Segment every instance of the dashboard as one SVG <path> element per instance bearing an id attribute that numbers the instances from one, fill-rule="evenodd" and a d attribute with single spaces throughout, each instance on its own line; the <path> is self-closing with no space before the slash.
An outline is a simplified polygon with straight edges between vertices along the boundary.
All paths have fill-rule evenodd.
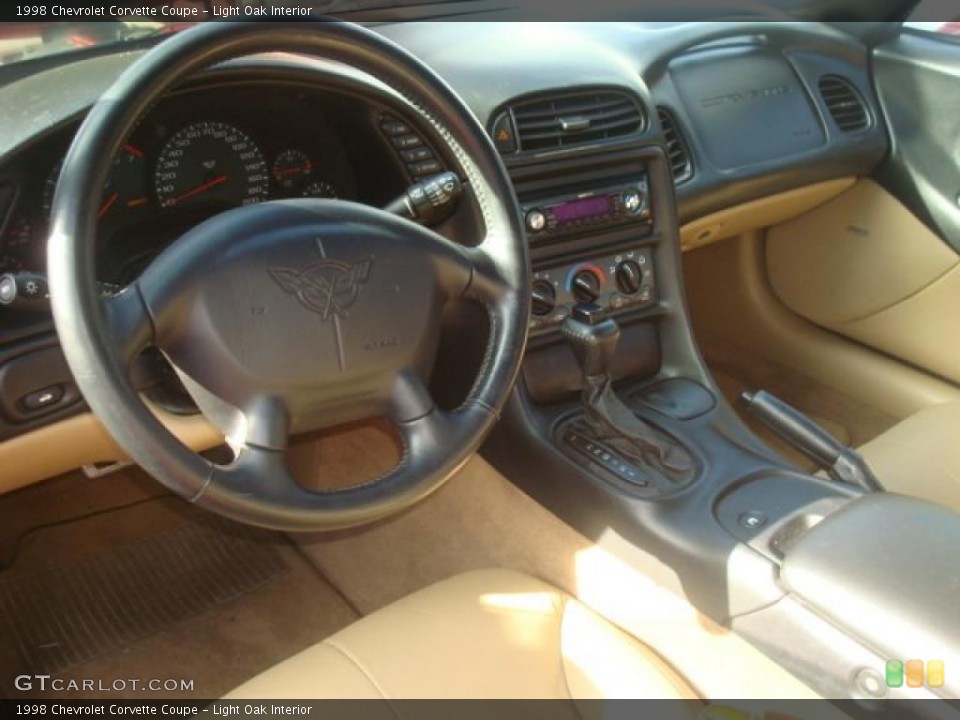
<path id="1" fill-rule="evenodd" d="M 672 246 L 681 225 L 743 203 L 834 178 L 869 175 L 890 149 L 886 127 L 869 75 L 868 50 L 857 38 L 817 23 L 686 23 L 678 25 L 631 23 L 410 22 L 378 25 L 374 29 L 418 56 L 457 91 L 490 134 L 512 178 L 530 240 L 533 284 L 531 338 L 524 376 L 532 397 L 545 401 L 570 393 L 580 378 L 557 329 L 575 302 L 597 301 L 620 320 L 629 357 L 619 376 L 654 374 L 667 359 L 659 344 L 659 328 L 676 304 L 681 270 Z M 102 282 L 122 285 L 133 279 L 150 260 L 193 226 L 227 208 L 288 197 L 334 197 L 383 207 L 419 177 L 444 170 L 449 151 L 438 139 L 415 133 L 402 115 L 403 102 L 338 63 L 279 53 L 241 59 L 205 72 L 155 106 L 122 144 L 102 193 L 97 234 L 97 275 Z M 48 63 L 36 72 L 0 84 L 0 271 L 43 271 L 48 217 L 61 161 L 86 111 L 144 50 L 140 48 Z M 44 385 L 69 385 L 61 359 L 42 370 L 29 354 L 56 350 L 56 338 L 48 315 L 0 310 L 0 406 L 0 441 L 80 410 L 77 394 L 63 393 L 73 404 L 24 415 L 21 400 Z M 469 244 L 460 230 L 473 224 L 459 211 L 441 232 Z M 37 386 L 4 386 L 13 375 Z M 468 329 L 464 345 L 482 334 Z"/>

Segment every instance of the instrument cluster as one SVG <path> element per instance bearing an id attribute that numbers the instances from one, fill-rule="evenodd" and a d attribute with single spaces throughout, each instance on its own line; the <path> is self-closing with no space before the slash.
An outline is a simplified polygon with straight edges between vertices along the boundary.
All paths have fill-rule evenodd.
<path id="1" fill-rule="evenodd" d="M 98 272 L 105 282 L 127 283 L 160 251 L 192 226 L 223 210 L 273 199 L 300 197 L 357 199 L 355 173 L 335 128 L 320 114 L 303 116 L 310 100 L 286 93 L 271 105 L 239 91 L 220 102 L 196 102 L 202 96 L 192 93 L 174 97 L 154 110 L 124 143 L 115 157 L 98 206 Z M 38 172 L 39 158 L 28 161 L 7 208 L 0 208 L 0 273 L 26 270 L 43 272 L 45 265 L 45 243 L 50 213 L 65 152 L 71 138 L 67 137 L 48 153 L 47 170 Z"/>

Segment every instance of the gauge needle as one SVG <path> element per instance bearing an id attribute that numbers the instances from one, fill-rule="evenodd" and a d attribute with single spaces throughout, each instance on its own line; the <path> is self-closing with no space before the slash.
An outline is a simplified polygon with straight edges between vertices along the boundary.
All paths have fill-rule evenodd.
<path id="1" fill-rule="evenodd" d="M 175 204 L 183 200 L 196 195 L 227 181 L 228 176 L 222 175 L 171 198 L 168 204 Z"/>
<path id="2" fill-rule="evenodd" d="M 103 202 L 97 213 L 98 219 L 104 217 L 119 197 L 119 192 L 115 191 Z"/>
<path id="3" fill-rule="evenodd" d="M 283 176 L 298 173 L 306 173 L 310 171 L 310 166 L 305 166 L 301 167 L 294 167 L 277 170 L 274 173 L 278 176 Z"/>

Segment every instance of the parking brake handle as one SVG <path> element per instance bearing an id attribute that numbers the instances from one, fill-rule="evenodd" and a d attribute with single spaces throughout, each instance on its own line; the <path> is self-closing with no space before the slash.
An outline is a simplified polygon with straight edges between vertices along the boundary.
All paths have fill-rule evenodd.
<path id="1" fill-rule="evenodd" d="M 763 390 L 745 391 L 740 395 L 740 401 L 751 414 L 780 437 L 819 465 L 833 480 L 857 485 L 869 491 L 883 491 L 882 486 L 865 461 L 858 453 L 842 444 L 814 421 L 792 406 Z"/>

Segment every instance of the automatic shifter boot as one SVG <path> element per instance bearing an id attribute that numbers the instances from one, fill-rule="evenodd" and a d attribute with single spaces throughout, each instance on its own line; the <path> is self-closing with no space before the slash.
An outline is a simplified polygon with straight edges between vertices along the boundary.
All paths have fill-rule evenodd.
<path id="1" fill-rule="evenodd" d="M 612 389 L 610 375 L 585 377 L 582 398 L 585 413 L 584 420 L 592 436 L 604 442 L 626 458 L 661 469 L 668 478 L 680 482 L 687 482 L 695 469 L 694 461 L 686 450 L 657 431 L 650 425 L 636 416 L 617 396 Z"/>
<path id="2" fill-rule="evenodd" d="M 611 369 L 620 335 L 619 326 L 597 305 L 577 305 L 572 316 L 565 321 L 562 327 L 563 334 L 570 343 L 583 374 L 584 430 L 594 439 L 602 442 L 624 458 L 639 465 L 650 467 L 674 482 L 684 483 L 691 479 L 696 469 L 695 462 L 686 449 L 635 415 L 616 395 L 612 387 Z"/>

